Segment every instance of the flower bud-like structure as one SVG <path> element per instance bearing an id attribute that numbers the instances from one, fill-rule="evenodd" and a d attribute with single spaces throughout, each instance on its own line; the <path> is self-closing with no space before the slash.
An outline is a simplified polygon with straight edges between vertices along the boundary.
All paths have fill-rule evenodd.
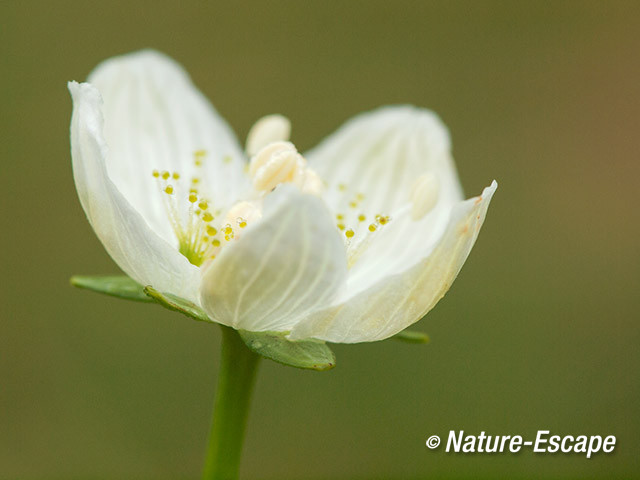
<path id="1" fill-rule="evenodd" d="M 254 188 L 259 191 L 272 191 L 278 184 L 297 182 L 303 177 L 306 164 L 306 160 L 297 151 L 294 145 L 288 142 L 275 142 L 269 144 L 260 150 L 252 159 L 250 163 L 249 170 Z"/>
<path id="2" fill-rule="evenodd" d="M 272 114 L 261 118 L 253 125 L 249 132 L 247 137 L 245 151 L 250 157 L 256 155 L 262 149 L 270 143 L 289 140 L 291 129 L 291 124 L 288 118 L 278 114 Z"/>

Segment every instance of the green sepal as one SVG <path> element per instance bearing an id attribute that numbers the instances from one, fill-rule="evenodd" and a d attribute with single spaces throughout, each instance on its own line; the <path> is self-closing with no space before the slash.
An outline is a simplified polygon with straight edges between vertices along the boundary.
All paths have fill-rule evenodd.
<path id="1" fill-rule="evenodd" d="M 425 344 L 430 342 L 430 339 L 428 335 L 422 332 L 409 330 L 404 330 L 391 337 L 391 338 L 402 341 L 406 343 L 421 344 Z"/>
<path id="2" fill-rule="evenodd" d="M 291 341 L 286 338 L 286 332 L 254 332 L 239 330 L 240 336 L 250 350 L 264 357 L 285 365 L 305 369 L 320 371 L 328 370 L 336 366 L 335 355 L 325 342 L 312 339 L 297 341 Z"/>
<path id="3" fill-rule="evenodd" d="M 166 308 L 183 314 L 196 320 L 210 323 L 214 323 L 201 308 L 189 301 L 173 295 L 161 293 L 150 286 L 145 286 L 142 291 L 152 300 Z"/>
<path id="4" fill-rule="evenodd" d="M 129 300 L 143 302 L 152 302 L 153 300 L 146 295 L 144 291 L 144 287 L 136 282 L 128 276 L 120 275 L 122 276 L 72 276 L 70 280 L 71 285 L 80 288 L 86 289 L 116 297 Z"/>

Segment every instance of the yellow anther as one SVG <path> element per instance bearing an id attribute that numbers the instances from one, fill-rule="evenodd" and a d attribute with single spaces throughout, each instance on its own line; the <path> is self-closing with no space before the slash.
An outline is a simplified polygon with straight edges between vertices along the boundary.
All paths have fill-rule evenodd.
<path id="1" fill-rule="evenodd" d="M 227 212 L 225 218 L 221 223 L 230 229 L 233 225 L 237 225 L 241 229 L 245 228 L 250 224 L 258 220 L 262 217 L 261 207 L 260 204 L 255 202 L 241 201 L 232 206 Z M 239 238 L 240 234 L 238 231 L 234 233 L 234 237 Z"/>
<path id="2" fill-rule="evenodd" d="M 356 208 L 358 205 L 356 201 L 351 201 L 350 203 L 349 201 L 349 206 L 352 208 Z"/>
<path id="3" fill-rule="evenodd" d="M 203 162 L 198 158 L 196 158 L 194 162 L 195 166 L 197 167 L 201 167 Z"/>
<path id="4" fill-rule="evenodd" d="M 162 194 L 167 194 L 163 198 L 163 203 L 178 244 L 178 251 L 192 264 L 196 266 L 204 266 L 209 260 L 214 258 L 225 241 L 229 242 L 239 237 L 240 228 L 244 228 L 261 217 L 261 201 L 253 202 L 240 202 L 234 205 L 227 215 L 227 219 L 213 224 L 217 217 L 225 213 L 220 209 L 213 209 L 214 205 L 200 195 L 193 184 L 200 183 L 200 178 L 195 177 L 191 179 L 192 184 L 187 193 L 183 193 L 182 186 L 173 182 L 181 179 L 181 175 L 177 172 L 162 170 L 153 170 L 151 175 L 161 181 L 159 186 Z M 205 152 L 196 152 L 195 157 L 199 160 Z M 180 199 L 175 198 L 176 193 L 180 194 Z M 180 207 L 187 206 L 186 212 Z M 218 223 L 226 226 L 218 228 Z M 186 205 L 183 200 L 189 200 Z M 237 221 L 239 228 L 235 227 Z"/>
<path id="5" fill-rule="evenodd" d="M 194 156 L 197 157 L 202 157 L 206 156 L 207 151 L 203 149 L 199 149 L 199 150 L 194 151 Z"/>
<path id="6" fill-rule="evenodd" d="M 350 229 L 346 231 L 345 234 L 347 238 L 351 238 L 354 237 L 355 233 L 352 229 Z"/>
<path id="7" fill-rule="evenodd" d="M 388 223 L 390 219 L 388 216 L 380 216 L 380 219 L 379 217 L 378 222 L 382 225 L 384 225 Z"/>
<path id="8" fill-rule="evenodd" d="M 368 228 L 368 229 L 370 232 L 374 232 L 377 228 L 378 227 L 374 224 L 370 224 Z"/>
<path id="9" fill-rule="evenodd" d="M 338 190 L 342 192 L 346 191 L 347 188 L 345 184 L 339 184 L 338 186 Z"/>
<path id="10" fill-rule="evenodd" d="M 356 197 L 358 198 L 356 199 L 360 201 L 364 200 L 365 196 L 363 193 L 358 193 Z"/>
<path id="11" fill-rule="evenodd" d="M 358 218 L 359 222 L 362 222 L 366 220 L 366 216 L 364 214 L 360 214 L 359 216 L 358 214 Z"/>
<path id="12" fill-rule="evenodd" d="M 344 224 L 338 224 L 337 227 L 341 230 L 345 230 L 345 228 L 346 228 Z"/>
<path id="13" fill-rule="evenodd" d="M 337 214 L 336 217 L 338 220 L 342 220 L 344 219 L 344 215 L 342 214 Z"/>
<path id="14" fill-rule="evenodd" d="M 233 158 L 233 157 L 229 155 L 225 155 L 223 158 L 223 163 L 228 164 L 232 162 Z"/>

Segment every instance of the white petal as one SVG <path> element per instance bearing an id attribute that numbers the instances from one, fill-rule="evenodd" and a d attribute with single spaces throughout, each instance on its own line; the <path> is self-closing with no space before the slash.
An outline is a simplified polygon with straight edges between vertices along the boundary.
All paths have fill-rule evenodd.
<path id="1" fill-rule="evenodd" d="M 112 181 L 147 222 L 168 241 L 174 241 L 174 236 L 163 205 L 159 186 L 152 176 L 153 170 L 177 171 L 186 183 L 194 176 L 203 177 L 201 184 L 214 208 L 224 210 L 233 204 L 249 185 L 243 170 L 247 162 L 232 131 L 207 100 L 192 83 L 188 75 L 179 64 L 159 52 L 145 50 L 107 60 L 98 66 L 89 77 L 88 82 L 96 86 L 104 99 L 104 133 L 110 152 L 107 162 L 107 170 Z M 200 169 L 195 168 L 194 151 L 205 150 L 207 154 Z"/>
<path id="2" fill-rule="evenodd" d="M 108 149 L 103 137 L 103 125 L 100 94 L 93 85 L 70 82 L 69 87 L 73 100 L 73 112 L 71 124 L 71 150 L 75 183 L 81 203 L 92 227 L 110 255 L 123 271 L 143 285 L 151 285 L 158 290 L 178 295 L 191 300 L 197 300 L 197 286 L 199 282 L 199 270 L 175 249 L 151 230 L 139 213 L 133 208 L 109 178 L 105 165 Z"/>
<path id="3" fill-rule="evenodd" d="M 368 215 L 390 214 L 409 200 L 412 185 L 416 178 L 428 172 L 432 173 L 440 183 L 440 196 L 449 203 L 462 200 L 463 196 L 454 164 L 451 157 L 448 131 L 437 115 L 430 111 L 410 106 L 385 107 L 354 117 L 315 148 L 305 155 L 310 165 L 328 184 L 327 201 L 336 211 L 350 211 L 349 203 L 359 193 L 364 194 L 364 199 L 358 202 L 357 211 Z"/>
<path id="4" fill-rule="evenodd" d="M 346 299 L 370 287 L 385 277 L 405 270 L 428 254 L 446 227 L 451 208 L 464 199 L 450 150 L 450 142 L 447 129 L 433 112 L 409 106 L 382 107 L 358 116 L 351 120 L 307 155 L 310 164 L 328 184 L 325 196 L 327 201 L 342 218 L 345 228 L 355 230 L 351 251 L 357 251 L 355 264 L 352 254 L 348 288 L 342 296 Z M 429 213 L 417 223 L 410 218 L 411 203 L 415 196 L 415 181 L 428 175 L 438 187 L 437 198 L 430 198 Z M 391 222 L 371 236 L 367 230 L 376 215 L 390 216 Z M 362 222 L 356 218 L 363 214 L 367 220 Z"/>
<path id="5" fill-rule="evenodd" d="M 454 208 L 446 231 L 429 256 L 404 272 L 384 278 L 346 302 L 340 303 L 313 314 L 299 323 L 290 336 L 294 339 L 314 337 L 333 342 L 351 343 L 380 340 L 392 336 L 423 317 L 448 290 L 464 263 L 476 239 L 497 184 L 493 183 L 483 191 L 482 196 L 463 201 Z"/>
<path id="6" fill-rule="evenodd" d="M 239 329 L 254 331 L 289 331 L 300 318 L 330 303 L 343 284 L 346 276 L 346 261 L 343 242 L 334 224 L 332 216 L 319 198 L 303 194 L 294 186 L 282 185 L 266 197 L 264 215 L 260 221 L 248 227 L 237 242 L 230 242 L 204 272 L 201 293 L 201 304 L 209 316 L 218 322 Z"/>

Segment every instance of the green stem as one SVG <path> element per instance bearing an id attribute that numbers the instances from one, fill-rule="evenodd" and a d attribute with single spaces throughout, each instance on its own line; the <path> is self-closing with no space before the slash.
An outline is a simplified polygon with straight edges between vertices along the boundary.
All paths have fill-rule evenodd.
<path id="1" fill-rule="evenodd" d="M 202 480 L 233 480 L 238 478 L 239 466 L 250 401 L 258 364 L 259 356 L 248 349 L 236 331 L 231 328 L 222 326 L 222 347 L 217 389 L 215 396 L 213 421 L 210 433 L 209 442 Z"/>

